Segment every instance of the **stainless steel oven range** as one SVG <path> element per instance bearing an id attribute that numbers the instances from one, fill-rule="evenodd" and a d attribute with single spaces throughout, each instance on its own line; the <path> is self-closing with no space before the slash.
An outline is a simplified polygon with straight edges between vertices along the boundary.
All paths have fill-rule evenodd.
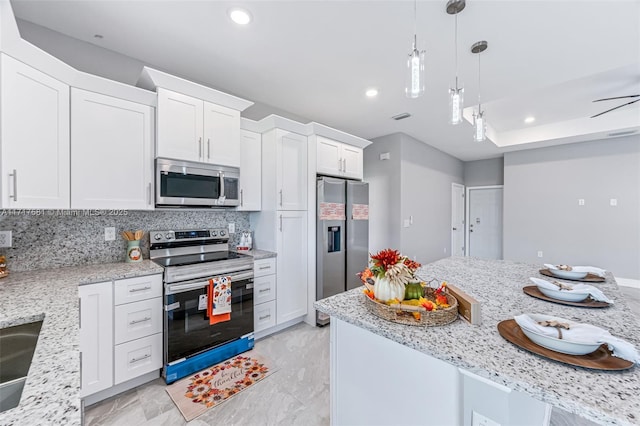
<path id="1" fill-rule="evenodd" d="M 229 237 L 226 229 L 208 229 L 204 230 L 166 230 L 150 232 L 150 256 L 153 261 L 164 267 L 164 359 L 163 378 L 170 383 L 250 349 L 254 347 L 253 324 L 253 257 L 229 251 L 228 244 Z M 230 277 L 232 294 L 230 320 L 211 325 L 207 307 L 210 302 L 207 298 L 210 280 L 217 277 Z"/>

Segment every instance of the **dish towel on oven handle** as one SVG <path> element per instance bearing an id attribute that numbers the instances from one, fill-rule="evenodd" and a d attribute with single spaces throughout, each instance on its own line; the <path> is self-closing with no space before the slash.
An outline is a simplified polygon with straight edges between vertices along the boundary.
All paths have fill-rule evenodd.
<path id="1" fill-rule="evenodd" d="M 614 301 L 608 298 L 602 291 L 595 287 L 590 285 L 578 284 L 569 284 L 565 282 L 562 282 L 563 285 L 572 288 L 569 290 L 562 290 L 556 285 L 548 281 L 532 277 L 529 279 L 538 287 L 542 287 L 546 289 L 558 291 L 562 291 L 568 293 L 588 293 L 594 301 L 599 301 L 614 304 Z"/>
<path id="2" fill-rule="evenodd" d="M 640 356 L 633 344 L 610 334 L 607 330 L 588 324 L 567 321 L 571 328 L 567 330 L 562 329 L 563 340 L 570 342 L 592 344 L 598 343 L 603 344 L 607 344 L 610 351 L 612 351 L 612 355 L 635 363 L 640 362 Z M 557 332 L 555 328 L 540 325 L 527 314 L 523 314 L 513 317 L 518 325 L 534 333 L 550 337 L 557 338 Z"/>
<path id="3" fill-rule="evenodd" d="M 211 325 L 222 322 L 231 320 L 231 304 L 232 294 L 230 277 L 218 277 L 209 280 L 207 304 L 207 314 Z"/>

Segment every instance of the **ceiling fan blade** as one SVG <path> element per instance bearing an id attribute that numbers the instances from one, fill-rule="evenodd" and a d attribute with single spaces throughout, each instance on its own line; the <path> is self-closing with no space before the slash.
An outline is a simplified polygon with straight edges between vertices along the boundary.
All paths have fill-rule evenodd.
<path id="1" fill-rule="evenodd" d="M 602 101 L 620 99 L 631 98 L 640 97 L 640 95 L 626 95 L 628 96 L 623 96 L 606 98 L 598 99 L 593 101 L 593 102 L 597 102 Z"/>
<path id="2" fill-rule="evenodd" d="M 629 102 L 610 109 L 595 115 L 589 118 L 594 118 L 600 116 L 604 114 L 623 107 L 637 102 L 640 102 L 640 99 L 638 99 Z"/>

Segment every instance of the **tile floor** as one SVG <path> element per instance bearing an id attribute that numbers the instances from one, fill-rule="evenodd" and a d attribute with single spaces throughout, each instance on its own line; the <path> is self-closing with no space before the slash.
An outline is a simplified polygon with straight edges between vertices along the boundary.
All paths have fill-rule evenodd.
<path id="1" fill-rule="evenodd" d="M 240 425 L 244 426 L 263 425 L 302 425 L 309 426 L 329 424 L 329 327 L 317 328 L 302 323 L 256 342 L 255 349 L 272 360 L 278 370 L 272 375 L 217 407 L 210 410 L 187 424 L 197 426 L 212 425 Z M 110 425 L 129 426 L 138 425 L 164 425 L 168 426 L 187 425 L 184 419 L 167 394 L 161 378 L 150 383 L 87 408 L 85 415 L 85 426 Z M 594 424 L 569 413 L 554 409 L 551 420 L 551 426 L 589 425 Z M 622 292 L 627 295 L 630 308 L 640 318 L 640 289 L 621 287 Z"/>

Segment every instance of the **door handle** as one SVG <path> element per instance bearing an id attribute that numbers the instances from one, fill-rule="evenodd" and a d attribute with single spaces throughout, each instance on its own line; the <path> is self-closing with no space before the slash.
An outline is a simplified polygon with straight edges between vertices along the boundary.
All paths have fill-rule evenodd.
<path id="1" fill-rule="evenodd" d="M 453 227 L 452 230 L 455 231 L 458 229 L 455 227 Z"/>
<path id="2" fill-rule="evenodd" d="M 17 202 L 18 198 L 17 197 L 17 170 L 15 169 L 13 169 L 13 173 L 9 174 L 10 177 L 13 177 L 13 195 L 10 195 L 9 198 L 13 198 L 13 202 Z"/>
<path id="3" fill-rule="evenodd" d="M 472 233 L 474 231 L 472 229 L 468 232 Z"/>
<path id="4" fill-rule="evenodd" d="M 208 138 L 207 141 L 207 159 L 210 159 L 210 138 Z"/>

